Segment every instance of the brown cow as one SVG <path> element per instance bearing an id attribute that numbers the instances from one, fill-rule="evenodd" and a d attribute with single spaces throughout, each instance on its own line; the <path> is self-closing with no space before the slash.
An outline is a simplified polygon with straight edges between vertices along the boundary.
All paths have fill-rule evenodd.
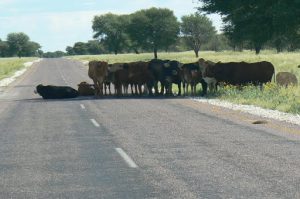
<path id="1" fill-rule="evenodd" d="M 219 62 L 213 65 L 211 64 L 207 64 L 204 69 L 202 74 L 204 78 L 206 77 L 215 78 L 219 82 L 223 82 L 234 85 L 240 85 L 249 83 L 253 83 L 255 85 L 261 85 L 264 83 L 270 82 L 275 71 L 274 67 L 271 62 L 263 61 L 261 62 L 252 63 L 240 62 L 233 62 L 223 63 Z"/>
<path id="2" fill-rule="evenodd" d="M 202 58 L 200 58 L 198 62 L 200 70 L 201 70 L 202 77 L 204 81 L 205 81 L 207 85 L 206 87 L 208 87 L 211 92 L 213 92 L 217 90 L 217 80 L 213 77 L 202 76 L 205 71 L 206 67 L 208 67 L 210 65 L 214 65 L 215 63 L 211 61 L 207 60 L 205 60 Z M 205 93 L 204 93 L 202 94 L 207 94 Z M 204 87 L 203 90 L 204 92 Z"/>
<path id="3" fill-rule="evenodd" d="M 143 85 L 145 89 L 144 90 L 144 91 L 148 90 L 145 88 L 152 87 L 148 84 L 152 84 L 153 80 L 153 76 L 151 72 L 148 70 L 148 66 L 149 62 L 146 62 L 140 61 L 138 62 L 134 62 L 128 63 L 127 62 L 126 67 L 128 66 L 128 82 L 131 86 L 134 85 L 135 89 L 135 94 L 139 94 L 140 95 L 143 93 L 142 88 Z M 131 89 L 132 91 L 132 95 L 133 93 L 133 89 Z"/>
<path id="4" fill-rule="evenodd" d="M 184 95 L 187 95 L 188 91 L 189 84 L 191 87 L 191 95 L 195 95 L 196 93 L 196 88 L 197 84 L 201 82 L 202 78 L 202 76 L 198 63 L 186 63 L 188 64 L 183 64 L 182 68 L 183 74 L 183 83 Z"/>
<path id="5" fill-rule="evenodd" d="M 102 96 L 103 94 L 103 85 L 108 74 L 108 63 L 103 61 L 90 61 L 89 64 L 88 76 L 93 80 L 95 89 L 95 95 L 98 96 Z"/>
<path id="6" fill-rule="evenodd" d="M 294 86 L 298 84 L 298 82 L 297 77 L 293 74 L 289 72 L 281 72 L 277 73 L 276 77 L 276 81 L 278 85 L 287 87 L 289 85 L 294 85 Z"/>
<path id="7" fill-rule="evenodd" d="M 88 83 L 84 81 L 85 82 L 80 82 L 82 83 L 78 84 L 78 90 L 79 96 L 88 96 L 95 95 L 95 92 L 94 85 L 88 84 Z"/>

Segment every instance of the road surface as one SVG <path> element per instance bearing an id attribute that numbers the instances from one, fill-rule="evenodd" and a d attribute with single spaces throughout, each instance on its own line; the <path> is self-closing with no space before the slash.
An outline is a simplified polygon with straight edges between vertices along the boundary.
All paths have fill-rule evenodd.
<path id="1" fill-rule="evenodd" d="M 46 59 L 36 63 L 22 76 L 8 87 L 0 88 L 0 198 L 137 198 L 286 198 L 300 198 L 300 127 L 268 119 L 268 124 L 254 125 L 253 121 L 260 119 L 254 116 L 181 98 L 122 98 L 124 99 L 110 97 L 101 99 L 91 97 L 63 100 L 44 100 L 32 92 L 37 84 L 67 85 L 76 88 L 81 81 L 90 81 L 87 75 L 87 68 L 78 62 L 66 59 Z"/>

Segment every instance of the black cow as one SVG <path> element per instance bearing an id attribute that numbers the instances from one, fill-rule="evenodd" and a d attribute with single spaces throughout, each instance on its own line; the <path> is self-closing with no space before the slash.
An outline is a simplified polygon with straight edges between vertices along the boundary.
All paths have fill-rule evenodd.
<path id="1" fill-rule="evenodd" d="M 253 83 L 255 85 L 261 85 L 264 83 L 270 82 L 275 71 L 274 67 L 271 62 L 263 61 L 261 62 L 250 63 L 242 62 L 233 62 L 223 63 L 219 62 L 215 64 L 207 64 L 204 68 L 203 77 L 215 78 L 219 82 L 223 82 L 234 85 L 241 85 L 249 83 Z"/>
<path id="2" fill-rule="evenodd" d="M 152 95 L 152 89 L 154 86 L 155 94 L 155 95 L 162 94 L 164 93 L 165 81 L 164 69 L 165 65 L 166 64 L 170 61 L 168 60 L 166 60 L 154 59 L 150 61 L 148 67 L 149 70 L 152 74 L 153 78 L 153 82 L 151 83 L 150 84 L 149 90 L 149 94 Z M 161 86 L 161 89 L 159 93 L 158 89 L 158 82 L 160 82 Z M 153 86 L 151 85 L 152 83 L 153 85 Z"/>
<path id="3" fill-rule="evenodd" d="M 179 92 L 178 95 L 182 94 L 181 93 L 182 72 L 181 67 L 180 69 L 181 64 L 177 61 L 163 60 L 158 59 L 154 59 L 149 62 L 148 68 L 149 70 L 152 74 L 153 78 L 153 82 L 149 84 L 149 90 L 150 96 L 152 93 L 152 88 L 154 85 L 155 93 L 156 95 L 161 94 L 165 94 L 164 93 L 165 90 L 167 95 L 172 95 L 172 83 L 174 83 L 178 85 Z M 159 94 L 158 90 L 158 82 L 160 82 L 161 85 L 161 89 Z"/>
<path id="4" fill-rule="evenodd" d="M 169 61 L 165 64 L 164 65 L 164 82 L 166 90 L 166 94 L 168 95 L 172 95 L 172 83 L 177 84 L 178 88 L 178 94 L 180 97 L 181 93 L 181 86 L 183 75 L 181 67 L 182 64 L 180 62 L 176 61 Z"/>
<path id="5" fill-rule="evenodd" d="M 73 98 L 78 97 L 79 94 L 78 91 L 70 87 L 66 86 L 57 86 L 49 85 L 45 86 L 41 84 L 39 84 L 36 88 L 35 93 L 37 93 L 43 97 L 43 99 L 56 99 Z"/>

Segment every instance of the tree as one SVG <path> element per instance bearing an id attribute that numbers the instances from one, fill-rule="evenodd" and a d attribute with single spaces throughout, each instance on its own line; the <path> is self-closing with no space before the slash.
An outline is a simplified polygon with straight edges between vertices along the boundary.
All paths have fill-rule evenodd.
<path id="1" fill-rule="evenodd" d="M 104 51 L 102 44 L 99 41 L 95 40 L 92 40 L 88 41 L 87 45 L 86 43 L 87 47 L 88 53 L 94 55 L 103 53 Z"/>
<path id="2" fill-rule="evenodd" d="M 131 40 L 137 44 L 141 47 L 145 49 L 152 49 L 154 53 L 154 58 L 157 58 L 157 53 L 160 48 L 164 50 L 169 48 L 168 47 L 176 42 L 178 36 L 179 30 L 179 23 L 171 10 L 167 9 L 155 8 L 149 8 L 151 9 L 141 10 L 136 12 L 131 15 L 130 19 L 131 19 L 127 29 Z"/>
<path id="3" fill-rule="evenodd" d="M 126 27 L 129 21 L 128 16 L 129 15 L 117 15 L 110 13 L 107 14 L 94 17 L 92 28 L 95 33 L 94 36 L 95 39 L 99 38 L 100 40 L 104 42 L 109 51 L 113 52 L 117 54 L 122 51 L 127 44 L 126 43 L 128 37 L 126 33 Z"/>
<path id="4" fill-rule="evenodd" d="M 197 13 L 189 15 L 185 16 L 184 16 L 180 19 L 182 20 L 181 27 L 181 31 L 187 43 L 187 45 L 193 49 L 197 58 L 199 57 L 199 51 L 202 44 L 208 43 L 211 39 L 216 38 L 216 32 L 215 27 L 213 27 L 211 20 L 210 20 L 205 16 L 198 13 Z"/>
<path id="5" fill-rule="evenodd" d="M 66 49 L 67 54 L 70 55 L 76 55 L 75 51 L 74 51 L 73 47 L 69 46 L 67 46 Z"/>
<path id="6" fill-rule="evenodd" d="M 8 43 L 6 41 L 2 41 L 0 38 L 0 57 L 4 57 L 8 56 L 8 52 L 9 48 Z"/>
<path id="7" fill-rule="evenodd" d="M 259 0 L 246 0 L 242 1 L 238 0 L 225 1 L 213 0 L 199 0 L 204 3 L 200 10 L 209 13 L 218 13 L 223 15 L 223 20 L 225 23 L 224 31 L 230 35 L 231 39 L 238 41 L 250 41 L 254 48 L 257 55 L 265 43 L 273 38 L 283 38 L 299 28 L 300 12 L 300 1 L 268 0 L 263 1 Z"/>
<path id="8" fill-rule="evenodd" d="M 84 55 L 88 54 L 88 48 L 86 43 L 82 42 L 77 42 L 74 44 L 73 51 L 74 51 L 76 55 Z"/>
<path id="9" fill-rule="evenodd" d="M 26 34 L 22 33 L 11 33 L 7 35 L 7 42 L 9 46 L 9 53 L 12 57 L 13 56 L 17 55 L 19 57 L 23 56 L 23 55 L 25 52 L 25 50 L 28 46 L 29 38 Z"/>
<path id="10" fill-rule="evenodd" d="M 39 56 L 38 51 L 41 47 L 40 44 L 39 44 L 36 42 L 28 41 L 26 44 L 25 46 L 24 44 L 23 51 L 21 54 L 23 56 Z"/>

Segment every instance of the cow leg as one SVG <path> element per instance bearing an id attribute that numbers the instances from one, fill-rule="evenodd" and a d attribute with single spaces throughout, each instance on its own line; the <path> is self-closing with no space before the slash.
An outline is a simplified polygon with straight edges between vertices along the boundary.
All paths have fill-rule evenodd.
<path id="1" fill-rule="evenodd" d="M 106 91 L 106 85 L 107 87 L 106 82 L 105 84 L 104 82 L 102 87 L 104 90 L 105 96 L 107 94 Z"/>
<path id="2" fill-rule="evenodd" d="M 178 96 L 181 96 L 181 83 L 179 83 L 178 86 Z"/>
<path id="3" fill-rule="evenodd" d="M 110 96 L 111 94 L 111 83 L 108 84 L 108 90 Z"/>
<path id="4" fill-rule="evenodd" d="M 207 84 L 202 78 L 200 82 L 202 86 L 202 91 L 201 96 L 203 96 L 207 95 Z"/>
<path id="5" fill-rule="evenodd" d="M 100 91 L 98 84 L 98 82 L 97 81 L 93 79 L 95 90 L 95 96 L 98 96 L 99 94 L 99 89 Z"/>
<path id="6" fill-rule="evenodd" d="M 140 84 L 138 84 L 138 93 L 139 91 L 138 95 L 142 95 L 143 93 L 142 89 L 142 85 Z"/>

